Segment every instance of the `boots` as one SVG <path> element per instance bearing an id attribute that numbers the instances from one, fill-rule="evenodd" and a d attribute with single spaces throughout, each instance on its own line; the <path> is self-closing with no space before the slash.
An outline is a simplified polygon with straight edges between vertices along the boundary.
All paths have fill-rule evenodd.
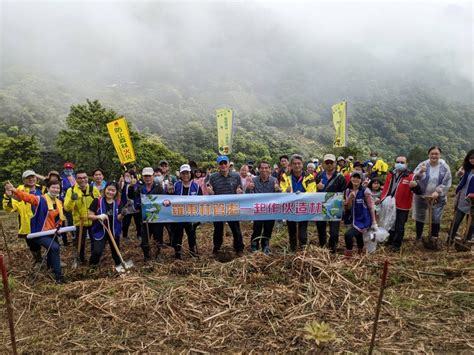
<path id="1" fill-rule="evenodd" d="M 352 258 L 353 254 L 353 251 L 351 250 L 345 250 L 344 255 L 345 258 Z"/>
<path id="2" fill-rule="evenodd" d="M 41 264 L 42 260 L 42 257 L 41 250 L 37 250 L 35 251 L 31 251 L 33 258 L 33 264 Z"/>

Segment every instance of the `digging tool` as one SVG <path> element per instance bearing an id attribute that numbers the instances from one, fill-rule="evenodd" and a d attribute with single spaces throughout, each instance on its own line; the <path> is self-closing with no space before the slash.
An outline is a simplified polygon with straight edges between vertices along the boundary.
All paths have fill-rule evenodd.
<path id="1" fill-rule="evenodd" d="M 459 194 L 457 194 L 456 197 L 454 205 L 453 215 L 453 219 L 452 219 L 447 237 L 446 243 L 447 245 L 447 251 L 449 252 L 450 245 L 454 242 L 455 237 L 453 234 L 454 225 L 457 206 L 457 205 L 459 201 Z"/>
<path id="2" fill-rule="evenodd" d="M 433 250 L 437 250 L 438 248 L 438 237 L 433 237 L 432 234 L 432 219 L 433 209 L 434 199 L 430 196 L 426 196 L 424 197 L 428 205 L 428 235 L 422 239 L 423 244 L 426 249 Z"/>
<path id="3" fill-rule="evenodd" d="M 120 266 L 115 266 L 116 271 L 119 272 L 124 272 L 129 269 L 133 267 L 134 265 L 132 260 L 124 261 L 124 260 L 117 245 L 114 237 L 109 227 L 109 223 L 107 220 L 107 225 L 102 221 L 100 219 L 100 222 L 105 230 L 106 230 L 109 237 L 114 248 L 114 249 L 119 257 L 121 264 Z"/>
<path id="4" fill-rule="evenodd" d="M 471 227 L 472 221 L 472 216 L 473 200 L 471 197 L 470 202 L 471 207 L 470 212 L 467 216 L 466 221 L 466 225 L 463 238 L 457 236 L 454 240 L 454 244 L 456 251 L 461 252 L 465 252 L 470 250 L 471 248 L 472 241 L 471 241 L 467 239 L 469 235 Z"/>
<path id="5" fill-rule="evenodd" d="M 388 271 L 388 267 L 389 263 L 387 259 L 384 262 L 380 288 L 378 301 L 377 302 L 375 317 L 373 325 L 372 335 L 369 350 L 369 355 L 372 355 L 375 343 L 378 323 L 381 308 L 383 299 L 384 291 L 386 283 Z"/>
<path id="6" fill-rule="evenodd" d="M 83 228 L 83 220 L 81 217 L 80 221 L 79 230 L 77 241 L 77 242 L 76 254 L 72 264 L 72 268 L 75 269 L 77 268 L 80 261 L 80 254 L 82 246 Z"/>

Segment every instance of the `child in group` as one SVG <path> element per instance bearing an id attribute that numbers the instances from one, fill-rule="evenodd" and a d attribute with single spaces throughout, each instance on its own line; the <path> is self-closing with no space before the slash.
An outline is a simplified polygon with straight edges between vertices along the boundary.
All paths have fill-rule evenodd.
<path id="1" fill-rule="evenodd" d="M 377 202 L 380 200 L 382 189 L 381 181 L 377 178 L 372 178 L 374 179 L 371 179 L 368 185 L 368 187 L 370 191 L 372 199 L 375 205 L 375 210 L 376 216 L 380 210 L 381 205 Z"/>

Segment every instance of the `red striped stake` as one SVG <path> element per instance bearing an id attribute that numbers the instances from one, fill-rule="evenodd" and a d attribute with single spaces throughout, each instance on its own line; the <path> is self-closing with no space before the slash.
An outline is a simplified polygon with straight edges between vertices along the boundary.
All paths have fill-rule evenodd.
<path id="1" fill-rule="evenodd" d="M 388 272 L 388 264 L 389 264 L 388 260 L 385 260 L 383 267 L 382 279 L 381 280 L 380 291 L 376 309 L 375 319 L 374 319 L 372 335 L 369 351 L 369 355 L 372 355 L 376 337 L 378 321 L 379 319 L 380 311 L 382 303 L 385 286 Z"/>
<path id="2" fill-rule="evenodd" d="M 6 267 L 4 263 L 4 256 L 0 254 L 0 265 L 2 276 L 3 287 L 6 303 L 11 338 L 13 355 L 17 355 L 16 341 L 14 328 L 13 315 L 13 311 L 11 303 L 10 294 L 9 290 L 8 279 Z"/>

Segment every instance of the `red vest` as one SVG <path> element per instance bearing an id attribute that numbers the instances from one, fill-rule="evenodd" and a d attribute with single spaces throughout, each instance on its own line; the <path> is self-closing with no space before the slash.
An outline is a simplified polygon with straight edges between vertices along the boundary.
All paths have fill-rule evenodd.
<path id="1" fill-rule="evenodd" d="M 413 193 L 409 186 L 409 182 L 413 180 L 414 175 L 411 171 L 407 173 L 402 173 L 403 175 L 401 178 L 394 194 L 396 203 L 396 208 L 403 210 L 410 210 L 412 206 L 413 197 Z M 381 195 L 381 202 L 385 199 L 390 191 L 390 187 L 392 179 L 395 176 L 393 172 L 390 172 L 387 177 Z"/>

